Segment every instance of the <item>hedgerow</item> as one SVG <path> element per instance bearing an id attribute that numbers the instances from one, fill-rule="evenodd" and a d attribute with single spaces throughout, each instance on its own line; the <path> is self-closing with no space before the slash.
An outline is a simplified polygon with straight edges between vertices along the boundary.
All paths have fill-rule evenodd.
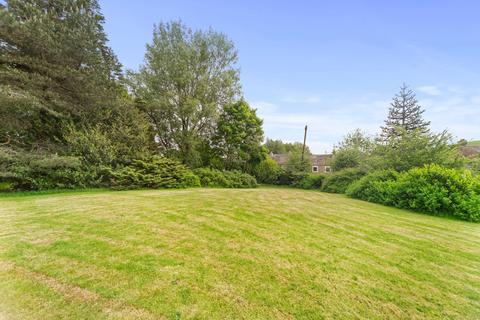
<path id="1" fill-rule="evenodd" d="M 256 179 L 252 176 L 246 173 L 241 172 L 236 170 L 230 171 L 221 171 L 216 169 L 210 168 L 199 168 L 194 170 L 195 175 L 199 177 L 200 183 L 202 187 L 213 187 L 236 188 L 253 188 L 257 186 Z"/>
<path id="2" fill-rule="evenodd" d="M 480 179 L 468 170 L 460 170 L 447 168 L 433 164 L 418 168 L 414 168 L 401 173 L 390 171 L 375 172 L 368 175 L 356 182 L 348 189 L 347 194 L 352 197 L 402 208 L 414 210 L 433 215 L 446 215 L 469 221 L 480 222 Z"/>
<path id="3" fill-rule="evenodd" d="M 108 176 L 109 183 L 112 187 L 118 189 L 155 188 L 174 188 L 195 187 L 200 186 L 200 181 L 198 177 L 193 174 L 193 172 L 184 165 L 175 160 L 158 156 L 154 156 L 147 159 L 141 159 L 133 160 L 131 164 L 119 167 L 115 169 L 107 168 L 106 172 Z"/>
<path id="4" fill-rule="evenodd" d="M 322 191 L 333 193 L 344 193 L 351 184 L 359 179 L 366 174 L 364 171 L 356 168 L 348 168 L 329 174 L 323 182 Z"/>

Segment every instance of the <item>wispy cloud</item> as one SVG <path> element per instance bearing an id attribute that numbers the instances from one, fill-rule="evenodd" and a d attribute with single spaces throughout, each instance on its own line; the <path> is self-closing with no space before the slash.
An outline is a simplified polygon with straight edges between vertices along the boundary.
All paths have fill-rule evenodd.
<path id="1" fill-rule="evenodd" d="M 429 85 L 427 86 L 422 86 L 417 88 L 417 90 L 428 95 L 433 96 L 438 96 L 442 94 L 442 92 L 437 86 Z"/>
<path id="2" fill-rule="evenodd" d="M 302 141 L 304 124 L 310 126 L 307 141 L 313 152 L 320 153 L 332 150 L 332 147 L 342 139 L 344 135 L 353 130 L 359 128 L 373 135 L 379 132 L 384 120 L 387 116 L 390 98 L 378 99 L 378 95 L 366 95 L 362 97 L 347 99 L 324 99 L 313 106 L 293 107 L 291 102 L 285 102 L 283 98 L 275 102 L 257 101 L 250 104 L 258 110 L 258 115 L 264 119 L 264 128 L 267 137 L 289 141 Z M 433 90 L 428 94 L 422 91 L 420 95 L 420 103 L 426 110 L 424 116 L 426 120 L 431 121 L 431 127 L 433 131 L 437 132 L 447 129 L 457 138 L 480 139 L 480 92 L 460 92 L 446 89 L 439 95 L 432 95 Z"/>
<path id="3" fill-rule="evenodd" d="M 283 102 L 289 103 L 308 104 L 316 104 L 321 102 L 322 101 L 320 97 L 315 95 L 311 95 L 311 96 L 300 97 L 296 96 L 288 96 L 283 98 L 282 101 Z"/>

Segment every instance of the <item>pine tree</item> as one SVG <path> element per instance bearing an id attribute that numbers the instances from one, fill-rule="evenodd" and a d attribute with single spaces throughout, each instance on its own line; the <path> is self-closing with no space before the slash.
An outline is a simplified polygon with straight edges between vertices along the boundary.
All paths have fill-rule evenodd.
<path id="1" fill-rule="evenodd" d="M 394 97 L 389 110 L 389 114 L 387 120 L 385 120 L 385 126 L 382 126 L 382 136 L 386 139 L 399 136 L 399 131 L 407 132 L 407 133 L 415 131 L 422 133 L 428 133 L 430 122 L 423 120 L 422 115 L 425 110 L 419 105 L 414 92 L 407 86 L 403 84 L 398 94 Z"/>
<path id="2" fill-rule="evenodd" d="M 0 11 L 0 143 L 27 146 L 47 144 L 58 140 L 61 135 L 59 124 L 64 121 L 70 121 L 90 123 L 109 112 L 108 107 L 119 93 L 116 81 L 120 76 L 121 69 L 116 57 L 106 43 L 107 38 L 102 26 L 103 20 L 97 0 L 7 0 Z"/>

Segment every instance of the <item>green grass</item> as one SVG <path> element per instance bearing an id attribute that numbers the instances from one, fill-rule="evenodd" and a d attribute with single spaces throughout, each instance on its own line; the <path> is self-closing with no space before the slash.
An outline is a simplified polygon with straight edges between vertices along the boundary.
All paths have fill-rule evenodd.
<path id="1" fill-rule="evenodd" d="M 467 146 L 480 146 L 480 140 L 475 140 L 477 141 L 469 141 L 467 144 Z"/>
<path id="2" fill-rule="evenodd" d="M 43 195 L 7 196 L 0 198 L 0 319 L 291 319 L 480 319 L 480 224 L 476 224 L 424 215 L 350 199 L 343 196 L 283 188 L 260 188 L 247 190 L 207 189 L 115 192 L 103 191 L 75 192 Z"/>

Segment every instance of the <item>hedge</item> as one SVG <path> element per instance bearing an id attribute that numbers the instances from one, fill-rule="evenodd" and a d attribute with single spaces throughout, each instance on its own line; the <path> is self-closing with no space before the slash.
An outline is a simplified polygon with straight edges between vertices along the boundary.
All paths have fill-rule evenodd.
<path id="1" fill-rule="evenodd" d="M 199 177 L 200 183 L 202 187 L 212 187 L 235 188 L 252 188 L 257 187 L 257 183 L 256 179 L 252 176 L 246 173 L 241 172 L 236 170 L 230 171 L 221 171 L 216 169 L 210 168 L 199 168 L 194 170 L 195 175 Z"/>
<path id="2" fill-rule="evenodd" d="M 421 168 L 414 168 L 402 173 L 388 172 L 375 172 L 368 175 L 349 187 L 347 194 L 352 197 L 402 208 L 409 209 L 433 215 L 446 215 L 469 221 L 480 222 L 480 178 L 468 170 L 461 170 L 445 168 L 438 165 L 428 165 Z"/>

